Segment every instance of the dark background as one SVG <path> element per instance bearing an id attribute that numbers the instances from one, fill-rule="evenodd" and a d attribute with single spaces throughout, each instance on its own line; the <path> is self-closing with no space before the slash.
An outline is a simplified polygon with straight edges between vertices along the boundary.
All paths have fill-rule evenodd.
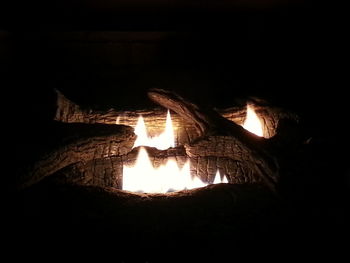
<path id="1" fill-rule="evenodd" d="M 345 208 L 347 204 L 349 185 L 349 173 L 344 152 L 347 143 L 344 120 L 346 112 L 346 90 L 340 80 L 344 71 L 341 66 L 343 54 L 338 29 L 336 7 L 316 1 L 220 1 L 200 3 L 192 1 L 72 1 L 32 1 L 12 5 L 0 20 L 0 62 L 2 77 L 1 96 L 7 130 L 12 138 L 10 165 L 16 165 L 35 144 L 40 145 L 50 136 L 45 133 L 46 124 L 52 120 L 52 89 L 57 89 L 78 104 L 99 109 L 132 109 L 153 106 L 146 97 L 146 91 L 153 87 L 172 89 L 190 98 L 215 107 L 232 107 L 237 97 L 259 96 L 274 104 L 297 112 L 303 118 L 301 123 L 305 137 L 312 137 L 314 143 L 302 159 L 308 165 L 290 182 L 286 183 L 285 195 L 286 231 L 292 238 L 285 245 L 289 247 L 301 242 L 305 250 L 310 246 L 330 248 L 328 240 L 339 240 L 345 233 Z M 308 256 L 313 257 L 318 250 L 310 250 Z"/>
<path id="2" fill-rule="evenodd" d="M 342 89 L 338 82 L 338 58 L 340 53 L 332 6 L 308 1 L 226 1 L 198 3 L 191 1 L 135 1 L 56 1 L 45 3 L 36 1 L 13 7 L 15 11 L 4 18 L 1 34 L 1 52 L 5 57 L 2 61 L 11 72 L 7 90 L 15 91 L 16 101 L 19 88 L 26 104 L 28 96 L 37 101 L 34 116 L 39 116 L 48 89 L 57 88 L 74 101 L 89 106 L 124 108 L 137 107 L 142 108 L 146 101 L 145 91 L 152 87 L 169 88 L 181 91 L 193 97 L 201 97 L 205 102 L 221 108 L 232 104 L 233 98 L 239 96 L 261 96 L 276 104 L 308 114 L 319 121 L 335 116 L 328 111 L 329 105 L 342 97 Z"/>

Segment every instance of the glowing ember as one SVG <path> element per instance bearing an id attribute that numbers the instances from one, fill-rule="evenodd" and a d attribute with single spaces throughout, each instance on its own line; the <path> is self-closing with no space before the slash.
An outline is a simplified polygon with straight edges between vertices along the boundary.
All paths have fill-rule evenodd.
<path id="1" fill-rule="evenodd" d="M 135 192 L 158 193 L 166 193 L 166 192 L 203 187 L 207 185 L 207 183 L 202 182 L 199 178 L 191 176 L 190 169 L 190 162 L 188 161 L 180 168 L 176 161 L 172 158 L 169 158 L 165 164 L 155 168 L 149 158 L 147 151 L 142 147 L 140 149 L 137 159 L 134 165 L 131 166 L 123 165 L 123 190 Z M 161 150 L 167 149 L 171 147 L 175 147 L 175 142 L 173 128 L 170 114 L 168 110 L 165 129 L 159 136 L 149 137 L 147 131 L 143 118 L 140 116 L 134 131 L 137 137 L 134 147 L 141 146 L 148 146 L 155 147 Z M 213 183 L 228 183 L 226 176 L 221 179 L 221 177 L 218 170 L 215 179 Z M 115 122 L 119 122 L 118 118 Z"/>
<path id="2" fill-rule="evenodd" d="M 247 113 L 246 118 L 244 122 L 243 127 L 247 130 L 257 135 L 262 137 L 263 135 L 263 130 L 261 122 L 259 118 L 255 112 L 253 107 L 252 106 L 248 104 L 247 107 Z"/>
<path id="3" fill-rule="evenodd" d="M 141 115 L 139 118 L 136 126 L 134 131 L 137 136 L 137 138 L 133 147 L 142 146 L 146 146 L 155 147 L 158 149 L 163 150 L 167 149 L 171 147 L 175 147 L 175 142 L 172 122 L 171 119 L 170 113 L 168 110 L 167 114 L 165 130 L 160 135 L 152 137 L 149 137 L 147 131 L 144 121 L 143 117 Z"/>

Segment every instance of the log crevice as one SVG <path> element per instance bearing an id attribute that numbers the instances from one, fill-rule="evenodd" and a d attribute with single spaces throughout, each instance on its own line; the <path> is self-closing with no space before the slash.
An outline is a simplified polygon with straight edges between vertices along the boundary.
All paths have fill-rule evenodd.
<path id="1" fill-rule="evenodd" d="M 275 191 L 279 178 L 279 164 L 269 145 L 274 144 L 274 140 L 259 137 L 245 130 L 240 124 L 244 119 L 245 113 L 245 108 L 236 107 L 218 111 L 197 105 L 172 92 L 159 89 L 152 89 L 148 94 L 153 101 L 173 111 L 173 125 L 178 138 L 177 147 L 161 151 L 154 148 L 146 147 L 152 163 L 155 167 L 165 163 L 169 158 L 175 158 L 180 167 L 189 159 L 191 166 L 191 174 L 200 178 L 209 185 L 213 181 L 216 171 L 227 176 L 229 182 L 235 184 L 260 183 Z M 132 165 L 137 157 L 138 149 L 131 149 L 136 138 L 132 128 L 136 125 L 137 119 L 141 113 L 146 122 L 151 123 L 151 131 L 156 132 L 164 128 L 166 109 L 157 108 L 150 111 L 118 112 L 113 109 L 106 112 L 97 112 L 90 110 L 83 110 L 57 91 L 57 108 L 55 120 L 67 125 L 93 127 L 90 134 L 77 133 L 76 139 L 68 140 L 48 154 L 43 156 L 34 164 L 21 182 L 21 187 L 26 187 L 36 183 L 49 175 L 53 175 L 54 181 L 68 183 L 104 187 L 122 188 L 123 165 Z M 265 119 L 276 125 L 283 114 L 294 121 L 298 120 L 294 115 L 263 105 L 257 107 L 258 114 L 264 112 Z M 129 127 L 121 125 L 115 123 L 126 123 Z"/>
<path id="2" fill-rule="evenodd" d="M 143 117 L 149 133 L 151 137 L 158 134 L 160 130 L 164 129 L 166 118 L 166 108 L 156 108 L 144 110 L 126 111 L 119 111 L 112 108 L 107 111 L 101 111 L 89 109 L 84 109 L 74 103 L 57 90 L 56 91 L 57 96 L 56 103 L 56 111 L 54 119 L 57 121 L 71 123 L 84 123 L 93 124 L 97 123 L 106 124 L 120 124 L 135 127 L 139 116 Z M 252 101 L 255 110 L 263 123 L 264 138 L 270 138 L 274 136 L 280 120 L 285 119 L 289 119 L 298 122 L 299 118 L 296 114 L 287 110 L 269 105 L 265 103 L 259 103 L 259 101 Z M 196 128 L 191 119 L 184 118 L 175 112 L 172 112 L 172 120 L 175 133 L 176 145 L 182 145 L 192 141 L 200 136 L 200 129 Z M 217 113 L 227 119 L 239 125 L 243 124 L 246 114 L 246 105 L 232 107 L 225 109 L 215 109 Z"/>
<path id="3" fill-rule="evenodd" d="M 83 163 L 93 160 L 115 156 L 123 155 L 130 152 L 135 141 L 136 137 L 131 127 L 120 125 L 92 125 L 77 123 L 68 124 L 57 123 L 56 127 L 60 132 L 56 138 L 56 142 L 52 142 L 52 147 L 49 152 L 41 153 L 33 164 L 23 170 L 18 171 L 17 185 L 20 189 L 28 187 L 40 181 L 46 177 L 53 174 L 62 169 L 78 162 Z"/>

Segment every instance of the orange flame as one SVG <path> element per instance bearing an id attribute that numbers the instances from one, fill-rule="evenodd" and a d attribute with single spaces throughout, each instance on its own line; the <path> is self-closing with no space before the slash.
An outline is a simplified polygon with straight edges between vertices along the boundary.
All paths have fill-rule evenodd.
<path id="1" fill-rule="evenodd" d="M 140 149 L 135 164 L 131 166 L 123 165 L 123 190 L 135 192 L 158 193 L 165 193 L 170 191 L 174 191 L 197 188 L 206 186 L 208 184 L 203 182 L 197 177 L 191 176 L 189 160 L 180 168 L 175 159 L 171 158 L 167 160 L 166 164 L 156 168 L 154 168 L 144 147 L 140 147 Z M 175 146 L 175 141 L 173 127 L 170 114 L 168 110 L 167 114 L 165 130 L 160 135 L 152 137 L 148 136 L 146 127 L 142 116 L 140 116 L 134 131 L 137 136 L 134 147 L 140 146 L 149 146 L 164 150 Z M 226 183 L 228 182 L 226 177 L 221 178 L 218 170 L 215 179 L 213 183 Z"/>
<path id="2" fill-rule="evenodd" d="M 213 184 L 226 183 L 228 183 L 227 177 L 224 175 L 221 179 L 221 176 L 219 170 L 217 170 L 214 181 L 213 180 Z"/>
<path id="3" fill-rule="evenodd" d="M 190 165 L 188 160 L 181 169 L 174 159 L 169 159 L 165 165 L 162 165 L 158 168 L 154 168 L 149 158 L 147 151 L 141 146 L 135 165 L 131 167 L 125 166 L 123 168 L 123 190 L 126 190 L 134 192 L 161 193 L 186 189 L 191 189 L 206 186 L 207 184 L 203 183 L 199 178 L 190 176 Z"/>
<path id="4" fill-rule="evenodd" d="M 175 147 L 175 140 L 174 136 L 173 127 L 169 110 L 168 110 L 167 114 L 165 130 L 160 135 L 152 137 L 149 137 L 147 131 L 144 121 L 144 120 L 142 116 L 139 117 L 137 124 L 134 131 L 137 136 L 137 138 L 135 142 L 133 147 L 142 146 L 146 146 L 155 147 L 158 149 L 163 150 L 167 149 L 171 147 Z"/>
<path id="5" fill-rule="evenodd" d="M 261 137 L 263 136 L 263 127 L 261 122 L 254 109 L 252 105 L 247 104 L 247 111 L 246 118 L 242 127 L 249 131 Z"/>

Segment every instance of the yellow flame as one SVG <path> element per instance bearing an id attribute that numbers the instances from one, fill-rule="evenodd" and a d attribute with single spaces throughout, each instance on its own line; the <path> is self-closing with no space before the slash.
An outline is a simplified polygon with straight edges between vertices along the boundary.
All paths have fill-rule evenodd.
<path id="1" fill-rule="evenodd" d="M 147 151 L 141 146 L 135 165 L 130 167 L 124 165 L 123 170 L 123 190 L 126 190 L 134 192 L 159 193 L 165 193 L 171 191 L 176 191 L 186 189 L 191 189 L 206 186 L 207 184 L 202 182 L 198 177 L 191 177 L 189 160 L 181 169 L 174 159 L 168 159 L 165 165 L 161 165 L 159 168 L 154 168 L 149 158 Z"/>
<path id="2" fill-rule="evenodd" d="M 158 167 L 154 168 L 145 148 L 141 147 L 140 148 L 135 164 L 131 166 L 125 165 L 123 167 L 123 190 L 135 192 L 158 193 L 165 193 L 171 191 L 175 191 L 187 189 L 192 189 L 206 186 L 208 184 L 203 182 L 197 176 L 191 176 L 189 159 L 181 169 L 174 158 L 169 158 L 165 164 Z M 137 136 L 134 147 L 141 146 L 148 146 L 155 147 L 161 150 L 167 149 L 171 147 L 175 147 L 175 141 L 173 127 L 169 110 L 167 114 L 165 130 L 160 135 L 152 137 L 148 137 L 147 129 L 143 118 L 140 116 L 136 125 L 134 131 Z M 214 183 L 228 183 L 226 176 L 221 179 L 219 171 L 217 171 Z"/>
<path id="3" fill-rule="evenodd" d="M 116 124 L 119 125 L 120 123 L 120 117 L 119 115 L 116 119 Z"/>
<path id="4" fill-rule="evenodd" d="M 169 110 L 168 110 L 167 114 L 165 130 L 160 134 L 156 136 L 152 137 L 149 137 L 147 131 L 144 121 L 143 117 L 141 115 L 139 118 L 136 126 L 134 130 L 134 131 L 137 136 L 137 138 L 135 142 L 133 147 L 142 146 L 146 146 L 155 147 L 158 149 L 163 150 L 167 149 L 171 147 L 175 147 L 175 141 L 173 127 L 171 118 Z"/>
<path id="5" fill-rule="evenodd" d="M 247 130 L 261 137 L 263 136 L 263 128 L 261 122 L 254 109 L 251 105 L 247 104 L 247 111 L 246 118 L 244 122 L 243 127 Z"/>
<path id="6" fill-rule="evenodd" d="M 226 176 L 224 175 L 222 178 L 219 171 L 220 170 L 217 170 L 213 183 L 214 184 L 224 183 L 228 183 L 228 180 Z"/>

